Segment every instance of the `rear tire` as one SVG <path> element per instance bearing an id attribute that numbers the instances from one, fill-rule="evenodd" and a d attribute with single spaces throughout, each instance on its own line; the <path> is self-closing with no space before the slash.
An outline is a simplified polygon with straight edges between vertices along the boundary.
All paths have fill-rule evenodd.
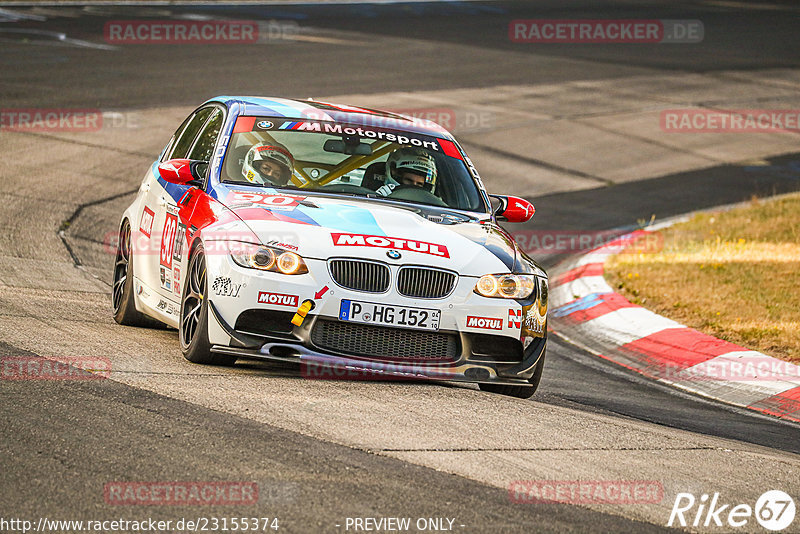
<path id="1" fill-rule="evenodd" d="M 230 356 L 211 353 L 211 345 L 208 339 L 208 301 L 206 264 L 204 252 L 202 245 L 198 245 L 193 251 L 190 260 L 181 303 L 179 330 L 179 336 L 182 353 L 187 360 L 194 363 L 213 365 L 232 365 L 236 359 Z"/>
<path id="2" fill-rule="evenodd" d="M 133 284 L 134 274 L 131 241 L 131 230 L 129 222 L 125 220 L 120 230 L 114 268 L 112 291 L 112 303 L 115 321 L 121 325 L 152 328 L 163 328 L 164 324 L 136 310 Z"/>
<path id="3" fill-rule="evenodd" d="M 543 373 L 545 354 L 543 353 L 539 360 L 532 376 L 529 380 L 531 386 L 525 386 L 493 384 L 479 384 L 479 388 L 483 391 L 505 395 L 523 399 L 529 398 L 533 396 L 538 388 Z"/>

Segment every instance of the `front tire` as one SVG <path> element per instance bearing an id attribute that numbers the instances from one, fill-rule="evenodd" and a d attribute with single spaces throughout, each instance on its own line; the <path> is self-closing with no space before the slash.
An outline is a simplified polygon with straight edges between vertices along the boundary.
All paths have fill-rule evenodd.
<path id="1" fill-rule="evenodd" d="M 120 230 L 114 268 L 112 291 L 112 303 L 115 321 L 120 325 L 153 328 L 164 328 L 162 323 L 143 314 L 136 309 L 133 285 L 134 274 L 133 269 L 133 261 L 131 241 L 131 228 L 129 222 L 125 220 Z"/>
<path id="2" fill-rule="evenodd" d="M 533 396 L 538 388 L 543 373 L 545 354 L 543 353 L 538 361 L 533 375 L 529 380 L 531 386 L 516 386 L 496 384 L 479 384 L 479 388 L 483 391 L 505 395 L 523 399 L 527 399 Z"/>
<path id="3" fill-rule="evenodd" d="M 206 261 L 202 245 L 198 245 L 194 250 L 190 259 L 188 272 L 182 297 L 179 330 L 179 338 L 183 355 L 189 362 L 213 365 L 232 365 L 236 359 L 226 355 L 212 354 L 208 335 L 208 303 Z"/>

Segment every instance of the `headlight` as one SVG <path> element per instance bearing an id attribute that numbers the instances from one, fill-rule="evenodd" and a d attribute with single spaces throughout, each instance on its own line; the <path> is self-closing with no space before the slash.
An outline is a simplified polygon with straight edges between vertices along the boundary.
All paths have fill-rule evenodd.
<path id="1" fill-rule="evenodd" d="M 534 275 L 512 274 L 488 274 L 481 277 L 475 287 L 474 291 L 482 296 L 492 298 L 523 299 L 527 299 L 536 289 L 536 278 Z"/>
<path id="2" fill-rule="evenodd" d="M 302 258 L 298 255 L 292 252 L 284 252 L 278 256 L 277 262 L 278 268 L 283 274 L 296 274 L 304 265 Z"/>
<path id="3" fill-rule="evenodd" d="M 243 243 L 231 243 L 229 251 L 232 259 L 235 263 L 243 267 L 291 275 L 308 273 L 308 269 L 302 257 L 293 252 Z"/>

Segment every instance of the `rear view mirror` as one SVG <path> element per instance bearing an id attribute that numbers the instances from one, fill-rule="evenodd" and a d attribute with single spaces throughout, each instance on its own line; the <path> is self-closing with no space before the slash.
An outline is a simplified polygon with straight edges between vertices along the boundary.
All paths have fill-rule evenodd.
<path id="1" fill-rule="evenodd" d="M 535 213 L 535 209 L 532 203 L 522 198 L 513 196 L 489 195 L 493 198 L 499 201 L 500 205 L 495 212 L 495 215 L 498 220 L 516 223 L 523 223 L 529 221 Z"/>
<path id="2" fill-rule="evenodd" d="M 196 160 L 182 159 L 172 159 L 160 164 L 158 167 L 160 177 L 170 183 L 181 185 L 191 185 L 201 187 L 208 167 L 208 162 Z"/>
<path id="3" fill-rule="evenodd" d="M 330 139 L 326 141 L 323 146 L 324 151 L 328 152 L 339 153 L 350 155 L 372 155 L 372 147 L 366 143 L 362 143 L 357 137 L 344 137 L 342 140 Z"/>

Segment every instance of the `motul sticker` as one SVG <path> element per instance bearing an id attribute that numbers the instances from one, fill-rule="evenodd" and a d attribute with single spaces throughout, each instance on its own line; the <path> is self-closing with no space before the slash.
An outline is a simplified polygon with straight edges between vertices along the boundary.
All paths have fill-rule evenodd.
<path id="1" fill-rule="evenodd" d="M 144 207 L 144 209 L 140 223 L 140 231 L 150 239 L 152 231 L 152 226 L 154 219 L 154 212 L 150 209 L 148 207 Z"/>
<path id="2" fill-rule="evenodd" d="M 522 313 L 522 309 L 509 309 L 508 316 L 508 328 L 521 328 Z"/>
<path id="3" fill-rule="evenodd" d="M 281 294 L 261 291 L 258 296 L 258 303 L 263 304 L 268 304 L 292 307 L 297 307 L 299 298 L 297 295 Z"/>
<path id="4" fill-rule="evenodd" d="M 422 253 L 446 258 L 450 257 L 446 246 L 437 244 L 420 241 L 391 237 L 359 234 L 331 233 L 334 246 L 361 246 L 394 249 Z"/>
<path id="5" fill-rule="evenodd" d="M 475 328 L 497 330 L 502 330 L 502 319 L 498 318 L 493 318 L 472 316 L 468 316 L 467 319 L 466 326 L 471 328 Z"/>

